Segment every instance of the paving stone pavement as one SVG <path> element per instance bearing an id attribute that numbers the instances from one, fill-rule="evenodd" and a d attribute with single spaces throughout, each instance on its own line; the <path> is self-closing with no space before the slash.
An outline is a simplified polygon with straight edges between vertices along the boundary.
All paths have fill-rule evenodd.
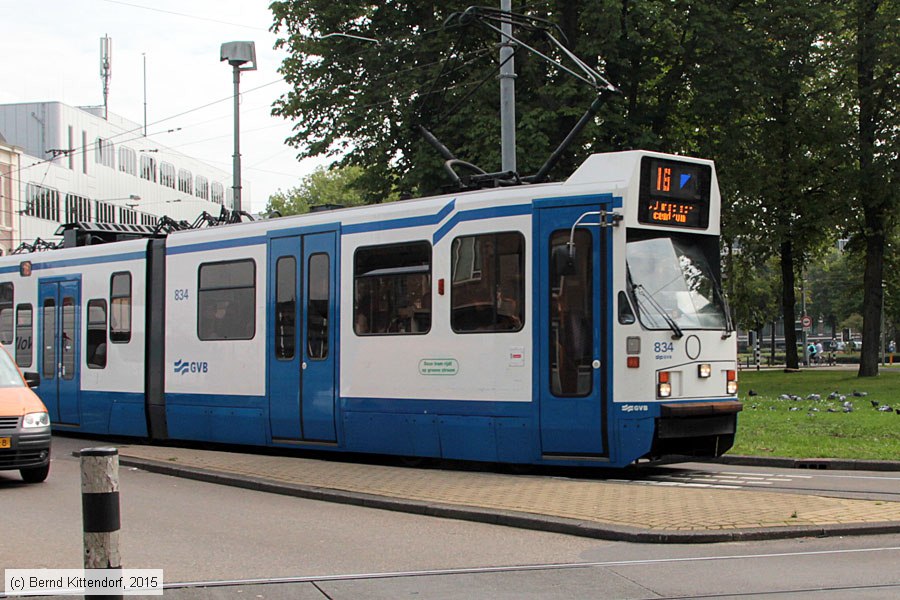
<path id="1" fill-rule="evenodd" d="M 805 536 L 900 532 L 900 503 L 757 491 L 664 487 L 524 475 L 412 468 L 293 457 L 154 446 L 129 445 L 119 448 L 121 463 L 169 474 L 299 496 L 401 510 L 614 539 L 667 542 L 696 542 Z"/>

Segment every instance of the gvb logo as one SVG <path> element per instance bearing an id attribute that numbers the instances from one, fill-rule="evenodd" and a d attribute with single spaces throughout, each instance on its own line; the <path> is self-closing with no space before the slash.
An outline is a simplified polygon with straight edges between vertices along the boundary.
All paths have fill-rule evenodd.
<path id="1" fill-rule="evenodd" d="M 649 410 L 648 405 L 633 405 L 627 404 L 622 406 L 623 412 L 648 412 Z"/>
<path id="2" fill-rule="evenodd" d="M 174 363 L 174 370 L 176 374 L 183 375 L 187 373 L 208 373 L 208 363 L 204 361 L 203 362 L 187 361 L 179 360 Z"/>

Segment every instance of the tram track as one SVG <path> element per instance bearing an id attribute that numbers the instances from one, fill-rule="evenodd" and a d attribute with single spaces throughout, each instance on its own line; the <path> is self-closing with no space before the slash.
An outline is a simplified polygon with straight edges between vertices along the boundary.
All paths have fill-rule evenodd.
<path id="1" fill-rule="evenodd" d="M 691 563 L 706 563 L 723 561 L 773 560 L 782 561 L 794 558 L 818 558 L 896 552 L 900 552 L 900 545 L 887 547 L 788 552 L 701 556 L 605 561 L 599 561 L 457 568 L 380 572 L 245 579 L 196 581 L 166 584 L 163 589 L 169 590 L 264 585 L 310 584 L 408 578 L 515 573 L 602 568 L 612 569 L 628 567 L 650 567 L 664 565 L 683 565 Z M 739 592 L 661 596 L 654 594 L 653 598 L 708 598 L 763 595 L 767 596 L 792 593 L 814 593 L 826 591 L 842 591 L 872 589 L 900 589 L 900 582 L 874 583 L 870 585 L 805 587 L 753 592 Z"/>

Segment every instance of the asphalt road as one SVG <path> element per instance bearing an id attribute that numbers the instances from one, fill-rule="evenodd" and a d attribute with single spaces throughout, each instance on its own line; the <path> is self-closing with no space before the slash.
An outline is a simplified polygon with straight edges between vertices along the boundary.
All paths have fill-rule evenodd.
<path id="1" fill-rule="evenodd" d="M 164 568 L 168 598 L 298 598 L 303 599 L 408 598 L 884 598 L 900 596 L 900 535 L 697 545 L 648 545 L 613 542 L 313 501 L 174 478 L 123 467 L 120 473 L 122 506 L 122 555 L 125 568 Z M 45 484 L 24 485 L 15 472 L 0 473 L 0 568 L 78 568 L 81 564 L 80 473 L 73 449 L 104 444 L 72 438 L 56 438 L 51 476 Z M 857 480 L 845 480 L 844 487 L 861 487 Z"/>

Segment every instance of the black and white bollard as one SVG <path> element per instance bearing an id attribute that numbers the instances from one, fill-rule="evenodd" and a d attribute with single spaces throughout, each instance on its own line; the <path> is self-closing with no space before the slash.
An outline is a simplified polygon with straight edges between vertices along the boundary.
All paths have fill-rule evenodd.
<path id="1" fill-rule="evenodd" d="M 84 569 L 121 569 L 121 557 L 119 549 L 120 511 L 119 498 L 118 451 L 114 448 L 90 448 L 81 450 L 81 471 L 83 522 Z M 102 597 L 85 594 L 85 599 Z M 115 596 L 103 595 L 107 599 L 115 597 L 122 598 L 122 595 Z"/>

